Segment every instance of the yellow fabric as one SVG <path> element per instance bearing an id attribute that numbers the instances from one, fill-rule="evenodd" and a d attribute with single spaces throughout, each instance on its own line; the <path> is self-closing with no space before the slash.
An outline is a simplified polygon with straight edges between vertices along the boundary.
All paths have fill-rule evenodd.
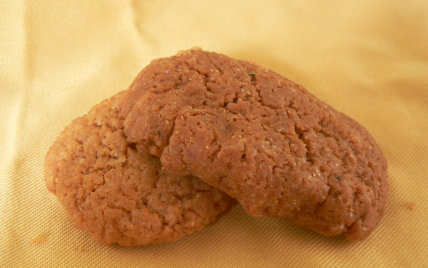
<path id="1" fill-rule="evenodd" d="M 136 1 L 51 1 L 5 0 L 0 3 L 0 267 L 310 267 L 428 267 L 428 4 L 427 0 L 403 1 L 372 0 L 352 1 L 326 0 L 272 1 Z M 341 237 L 325 237 L 292 224 L 288 220 L 267 218 L 259 219 L 251 218 L 238 206 L 216 224 L 174 243 L 130 248 L 100 245 L 89 239 L 86 233 L 73 227 L 72 221 L 55 197 L 45 189 L 43 172 L 44 156 L 62 129 L 75 118 L 84 114 L 95 104 L 128 86 L 139 71 L 153 59 L 171 55 L 194 46 L 225 54 L 234 58 L 254 61 L 304 86 L 319 98 L 357 120 L 369 130 L 385 152 L 389 165 L 390 192 L 386 214 L 380 225 L 367 240 L 353 245 Z"/>

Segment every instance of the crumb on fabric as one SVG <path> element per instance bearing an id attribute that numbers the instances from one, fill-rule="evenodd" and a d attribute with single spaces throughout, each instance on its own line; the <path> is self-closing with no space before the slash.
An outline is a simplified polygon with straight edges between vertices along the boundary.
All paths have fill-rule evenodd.
<path id="1" fill-rule="evenodd" d="M 413 202 L 408 202 L 407 204 L 407 208 L 410 210 L 414 210 L 416 206 L 417 205 Z"/>
<path id="2" fill-rule="evenodd" d="M 31 240 L 31 244 L 40 244 L 45 242 L 46 240 L 46 236 L 44 235 L 39 235 L 39 236 Z"/>

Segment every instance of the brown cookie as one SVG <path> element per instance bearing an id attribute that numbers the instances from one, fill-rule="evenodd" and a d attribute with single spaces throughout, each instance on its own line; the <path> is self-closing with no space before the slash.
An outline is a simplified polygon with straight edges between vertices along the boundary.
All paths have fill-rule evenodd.
<path id="1" fill-rule="evenodd" d="M 373 231 L 383 215 L 388 191 L 387 174 L 387 162 L 379 146 L 365 128 L 355 121 L 319 100 L 302 87 L 271 71 L 252 63 L 232 59 L 226 56 L 197 49 L 193 49 L 169 58 L 153 61 L 135 80 L 126 100 L 126 111 L 125 132 L 129 140 L 151 148 L 151 152 L 160 157 L 165 169 L 177 175 L 195 175 L 211 185 L 220 189 L 238 200 L 249 214 L 256 217 L 268 216 L 289 218 L 296 223 L 326 235 L 344 234 L 348 240 L 357 241 L 364 239 Z"/>
<path id="2" fill-rule="evenodd" d="M 45 177 L 47 188 L 55 194 L 73 218 L 76 227 L 88 231 L 91 238 L 103 244 L 116 243 L 127 246 L 133 246 L 174 241 L 200 230 L 212 222 L 223 212 L 235 202 L 232 198 L 205 183 L 193 176 L 179 176 L 171 174 L 162 168 L 159 158 L 152 156 L 126 140 L 123 128 L 124 119 L 118 115 L 125 92 L 121 92 L 113 97 L 93 107 L 87 115 L 77 119 L 63 131 L 48 152 L 45 161 Z"/>

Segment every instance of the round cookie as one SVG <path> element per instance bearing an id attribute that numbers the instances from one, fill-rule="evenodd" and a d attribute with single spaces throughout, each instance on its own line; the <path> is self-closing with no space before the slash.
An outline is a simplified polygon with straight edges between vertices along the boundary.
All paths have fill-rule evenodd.
<path id="1" fill-rule="evenodd" d="M 230 196 L 192 176 L 177 176 L 171 174 L 162 168 L 159 158 L 153 156 L 126 140 L 123 128 L 124 119 L 118 115 L 125 92 L 121 92 L 113 97 L 93 107 L 87 115 L 77 119 L 62 132 L 48 152 L 45 161 L 45 179 L 48 190 L 55 194 L 73 218 L 75 226 L 88 232 L 91 238 L 103 244 L 117 243 L 126 246 L 133 246 L 174 241 L 201 230 L 216 219 L 235 202 Z"/>
<path id="2" fill-rule="evenodd" d="M 365 239 L 376 227 L 383 215 L 388 191 L 386 159 L 378 145 L 366 129 L 352 119 L 322 102 L 302 87 L 271 71 L 252 63 L 232 59 L 226 56 L 197 49 L 192 49 L 168 58 L 152 62 L 134 81 L 130 94 L 134 98 L 127 98 L 125 132 L 130 141 L 141 143 L 150 148 L 151 153 L 160 157 L 163 167 L 174 174 L 183 175 L 192 174 L 237 199 L 249 214 L 256 217 L 270 216 L 275 217 L 288 217 L 291 221 L 326 235 L 335 235 L 343 233 L 349 241 L 359 241 Z"/>

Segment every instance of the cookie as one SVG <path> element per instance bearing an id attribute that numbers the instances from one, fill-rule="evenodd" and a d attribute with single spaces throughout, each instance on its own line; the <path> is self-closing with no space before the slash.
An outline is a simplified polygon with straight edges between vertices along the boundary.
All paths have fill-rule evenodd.
<path id="1" fill-rule="evenodd" d="M 163 167 L 170 172 L 181 176 L 193 175 L 237 199 L 249 214 L 256 217 L 285 217 L 298 224 L 328 236 L 342 234 L 350 241 L 364 240 L 375 228 L 383 216 L 388 192 L 387 173 L 387 162 L 379 146 L 367 130 L 356 121 L 319 100 L 304 88 L 274 72 L 249 62 L 237 60 L 215 53 L 193 49 L 181 52 L 175 56 L 154 61 L 142 71 L 134 82 L 126 102 L 125 132 L 129 140 L 150 148 L 151 153 L 160 157 Z"/>
<path id="2" fill-rule="evenodd" d="M 103 244 L 117 243 L 126 246 L 133 246 L 174 241 L 201 230 L 215 220 L 235 202 L 231 197 L 191 175 L 181 176 L 173 175 L 162 168 L 159 158 L 155 157 L 136 145 L 127 141 L 123 128 L 124 118 L 120 117 L 119 113 L 125 92 L 121 92 L 113 97 L 93 107 L 87 115 L 77 119 L 63 131 L 48 152 L 45 161 L 45 179 L 48 190 L 57 196 L 73 219 L 75 226 L 88 232 L 91 238 Z"/>

